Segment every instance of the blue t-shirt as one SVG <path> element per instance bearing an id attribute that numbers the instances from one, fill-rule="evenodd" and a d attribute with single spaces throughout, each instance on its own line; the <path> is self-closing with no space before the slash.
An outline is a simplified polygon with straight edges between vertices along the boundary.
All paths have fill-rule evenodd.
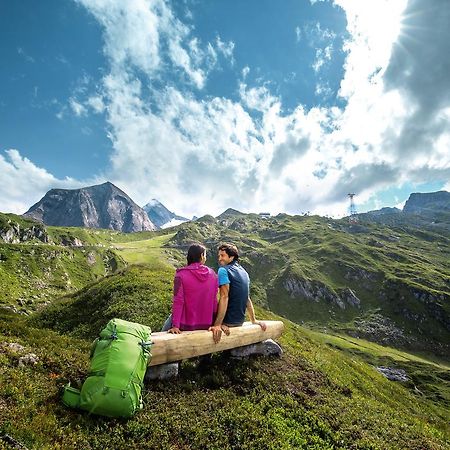
<path id="1" fill-rule="evenodd" d="M 218 270 L 218 279 L 219 287 L 226 284 L 230 284 L 230 279 L 229 279 L 227 270 L 224 267 L 220 267 Z"/>
<path id="2" fill-rule="evenodd" d="M 218 272 L 219 286 L 228 284 L 230 285 L 227 311 L 223 321 L 224 324 L 233 325 L 239 325 L 244 322 L 247 303 L 249 296 L 249 288 L 250 282 L 248 274 L 242 266 L 237 262 L 233 262 L 230 264 L 219 268 Z"/>

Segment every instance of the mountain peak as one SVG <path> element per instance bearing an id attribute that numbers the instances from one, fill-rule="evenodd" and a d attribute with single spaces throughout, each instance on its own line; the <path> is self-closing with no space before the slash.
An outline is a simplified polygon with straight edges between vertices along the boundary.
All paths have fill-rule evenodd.
<path id="1" fill-rule="evenodd" d="M 144 204 L 144 209 L 148 207 L 149 208 L 157 206 L 164 206 L 161 202 L 156 199 L 151 199 L 145 206 Z"/>
<path id="2" fill-rule="evenodd" d="M 218 216 L 216 217 L 220 219 L 232 216 L 245 216 L 246 214 L 241 212 L 237 210 L 232 208 L 228 208 L 222 213 Z"/>
<path id="3" fill-rule="evenodd" d="M 46 193 L 44 197 L 27 211 L 24 216 L 40 221 L 47 225 L 62 226 L 77 226 L 91 228 L 103 228 L 129 232 L 151 230 L 155 229 L 154 225 L 149 219 L 146 213 L 124 192 L 109 181 L 102 184 L 75 189 L 52 189 Z"/>
<path id="4" fill-rule="evenodd" d="M 415 213 L 419 212 L 424 209 L 428 210 L 432 209 L 437 211 L 442 209 L 449 210 L 450 208 L 450 193 L 446 191 L 436 191 L 438 192 L 424 193 L 412 193 L 409 197 L 404 206 L 403 211 L 409 213 Z"/>
<path id="5" fill-rule="evenodd" d="M 184 217 L 179 216 L 172 212 L 167 209 L 161 202 L 156 199 L 152 199 L 142 208 L 147 214 L 150 220 L 159 228 L 165 228 L 170 226 L 174 226 L 190 220 Z"/>

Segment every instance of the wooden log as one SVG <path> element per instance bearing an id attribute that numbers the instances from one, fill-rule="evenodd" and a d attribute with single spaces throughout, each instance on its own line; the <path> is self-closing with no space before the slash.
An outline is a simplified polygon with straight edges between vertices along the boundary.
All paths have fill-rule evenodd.
<path id="1" fill-rule="evenodd" d="M 223 333 L 220 342 L 216 344 L 213 340 L 212 332 L 203 330 L 189 331 L 185 331 L 180 334 L 171 334 L 167 332 L 159 332 L 153 333 L 151 338 L 153 343 L 151 348 L 152 358 L 149 365 L 153 366 L 181 360 L 216 352 L 252 344 L 268 339 L 275 339 L 282 335 L 284 325 L 282 321 L 264 321 L 267 327 L 264 332 L 259 325 L 255 325 L 250 322 L 246 322 L 240 327 L 231 327 L 229 337 Z"/>

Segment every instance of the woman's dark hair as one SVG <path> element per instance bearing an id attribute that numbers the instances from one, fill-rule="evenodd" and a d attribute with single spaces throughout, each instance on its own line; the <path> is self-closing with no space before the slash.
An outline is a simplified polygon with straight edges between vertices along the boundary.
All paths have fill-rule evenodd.
<path id="1" fill-rule="evenodd" d="M 230 257 L 234 256 L 234 260 L 237 261 L 239 258 L 239 254 L 238 249 L 234 244 L 224 243 L 220 245 L 218 249 L 220 251 L 225 251 L 229 257 Z"/>
<path id="2" fill-rule="evenodd" d="M 193 263 L 197 263 L 201 261 L 201 257 L 206 251 L 206 247 L 201 244 L 197 243 L 194 243 L 189 247 L 187 255 L 187 261 L 188 265 Z"/>

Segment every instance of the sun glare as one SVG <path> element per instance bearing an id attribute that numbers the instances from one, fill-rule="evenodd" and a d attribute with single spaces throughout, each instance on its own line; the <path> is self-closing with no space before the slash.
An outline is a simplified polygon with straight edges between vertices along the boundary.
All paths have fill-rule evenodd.
<path id="1" fill-rule="evenodd" d="M 392 46 L 397 40 L 401 32 L 402 16 L 406 6 L 406 0 L 392 1 L 377 1 L 371 2 L 360 2 L 364 4 L 365 14 L 360 16 L 361 23 L 361 27 L 366 29 L 369 39 L 369 44 L 374 52 L 378 53 L 378 57 L 385 61 L 389 58 Z"/>
<path id="2" fill-rule="evenodd" d="M 343 7 L 347 14 L 347 18 L 353 36 L 358 36 L 364 43 L 370 53 L 371 62 L 378 67 L 386 67 L 392 50 L 392 46 L 398 39 L 401 33 L 403 15 L 408 0 L 337 0 L 338 4 Z"/>

